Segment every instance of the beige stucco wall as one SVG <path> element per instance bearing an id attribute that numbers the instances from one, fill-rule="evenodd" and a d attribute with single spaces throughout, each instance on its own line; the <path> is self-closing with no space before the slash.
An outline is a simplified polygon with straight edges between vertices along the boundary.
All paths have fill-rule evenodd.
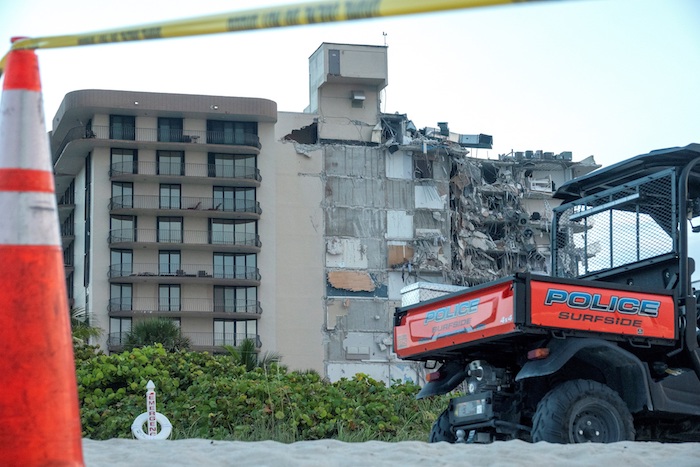
<path id="1" fill-rule="evenodd" d="M 259 293 L 263 312 L 259 328 L 264 350 L 273 350 L 281 354 L 284 362 L 294 369 L 313 369 L 323 373 L 323 348 L 322 341 L 324 281 L 323 270 L 323 216 L 321 205 L 323 191 L 320 176 L 322 159 L 320 150 L 311 150 L 308 155 L 297 153 L 294 143 L 281 141 L 289 132 L 313 124 L 314 114 L 280 113 L 273 133 L 266 128 L 260 135 L 263 148 L 257 164 L 264 178 L 258 191 L 263 213 L 259 222 L 259 230 L 263 246 L 258 259 L 263 278 Z"/>

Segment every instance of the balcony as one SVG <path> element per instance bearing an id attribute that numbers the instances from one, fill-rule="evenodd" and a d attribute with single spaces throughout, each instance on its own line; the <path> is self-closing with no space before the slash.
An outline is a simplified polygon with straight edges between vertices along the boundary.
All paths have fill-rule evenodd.
<path id="1" fill-rule="evenodd" d="M 132 248 L 139 247 L 161 247 L 171 245 L 181 245 L 193 250 L 224 250 L 234 252 L 260 252 L 261 244 L 258 234 L 239 232 L 218 232 L 191 230 L 128 229 L 115 229 L 110 231 L 107 239 L 109 244 L 114 247 Z"/>
<path id="2" fill-rule="evenodd" d="M 256 348 L 260 348 L 262 344 L 258 334 L 225 333 L 203 332 L 189 332 L 183 331 L 182 335 L 189 338 L 191 344 L 190 349 L 197 351 L 204 351 L 223 352 L 222 346 L 225 345 L 239 346 L 244 340 L 249 339 L 253 340 L 256 344 Z M 118 333 L 110 333 L 108 337 L 108 346 L 110 351 L 115 351 L 123 348 L 128 336 L 129 332 L 120 332 Z"/>
<path id="3" fill-rule="evenodd" d="M 232 182 L 231 185 L 245 187 L 260 186 L 261 178 L 259 169 L 248 166 L 243 166 L 196 163 L 159 163 L 155 161 L 138 161 L 134 162 L 118 162 L 110 165 L 109 177 L 114 181 L 134 181 L 182 182 L 185 177 L 188 183 L 210 184 L 213 182 L 226 185 L 226 182 Z"/>
<path id="4" fill-rule="evenodd" d="M 122 283 L 133 282 L 171 283 L 188 283 L 233 285 L 250 286 L 259 285 L 261 278 L 258 268 L 254 267 L 238 266 L 215 268 L 210 264 L 182 264 L 176 265 L 153 263 L 128 263 L 126 264 L 115 264 L 110 266 L 108 273 L 110 280 Z"/>
<path id="5" fill-rule="evenodd" d="M 235 219 L 259 219 L 262 212 L 258 201 L 247 199 L 229 199 L 194 197 L 182 197 L 178 198 L 168 197 L 162 197 L 155 195 L 134 195 L 130 196 L 117 196 L 110 199 L 109 208 L 112 214 L 148 214 L 148 211 L 167 211 L 175 215 L 189 215 L 201 217 L 211 217 Z"/>
<path id="6" fill-rule="evenodd" d="M 251 133 L 234 133 L 219 131 L 193 130 L 164 130 L 156 128 L 138 128 L 122 127 L 117 130 L 108 126 L 94 125 L 90 127 L 78 126 L 68 131 L 66 135 L 54 153 L 57 159 L 71 142 L 78 140 L 93 140 L 97 143 L 101 141 L 139 142 L 139 146 L 144 146 L 140 143 L 165 143 L 171 147 L 182 147 L 189 144 L 195 145 L 236 146 L 257 150 L 261 148 L 259 137 Z"/>
<path id="7" fill-rule="evenodd" d="M 109 316 L 114 317 L 129 317 L 147 315 L 155 317 L 200 317 L 205 314 L 209 317 L 218 318 L 225 318 L 258 319 L 262 311 L 259 300 L 213 300 L 205 298 L 181 298 L 178 304 L 162 304 L 157 297 L 136 297 L 129 300 L 120 298 L 110 299 L 108 306 Z"/>

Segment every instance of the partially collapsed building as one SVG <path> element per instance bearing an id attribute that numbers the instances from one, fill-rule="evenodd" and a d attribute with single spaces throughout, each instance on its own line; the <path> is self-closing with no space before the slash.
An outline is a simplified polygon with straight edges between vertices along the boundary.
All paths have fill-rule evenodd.
<path id="1" fill-rule="evenodd" d="M 195 349 L 215 351 L 223 344 L 236 344 L 243 338 L 254 338 L 262 351 L 279 351 L 290 368 L 314 368 L 335 380 L 361 371 L 383 381 L 417 377 L 414 365 L 395 360 L 392 350 L 393 309 L 401 305 L 402 290 L 418 282 L 465 287 L 521 271 L 548 272 L 552 195 L 558 184 L 597 168 L 592 156 L 574 163 L 571 152 L 516 151 L 491 160 L 476 155 L 493 144 L 489 134 L 456 134 L 442 121 L 434 128 L 417 128 L 406 114 L 380 112 L 381 91 L 388 85 L 387 47 L 323 43 L 309 59 L 309 107 L 303 112 L 278 112 L 273 102 L 262 99 L 83 90 L 67 95 L 53 123 L 52 142 L 60 199 L 69 294 L 75 306 L 86 306 L 106 332 L 101 345 L 116 352 L 134 321 L 158 315 L 176 320 Z"/>

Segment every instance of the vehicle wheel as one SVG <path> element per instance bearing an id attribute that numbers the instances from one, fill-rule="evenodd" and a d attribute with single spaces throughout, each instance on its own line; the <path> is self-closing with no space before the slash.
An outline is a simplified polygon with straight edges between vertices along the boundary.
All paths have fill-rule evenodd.
<path id="1" fill-rule="evenodd" d="M 607 386 L 591 380 L 572 380 L 564 383 L 549 391 L 538 404 L 533 420 L 532 438 L 533 442 L 543 441 L 562 444 L 591 442 L 608 443 L 629 440 L 634 440 L 635 434 L 633 419 L 625 403 L 617 393 Z"/>
<path id="2" fill-rule="evenodd" d="M 444 410 L 434 423 L 431 430 L 429 438 L 429 443 L 434 443 L 444 441 L 455 444 L 456 438 L 451 429 L 449 421 L 448 411 Z"/>

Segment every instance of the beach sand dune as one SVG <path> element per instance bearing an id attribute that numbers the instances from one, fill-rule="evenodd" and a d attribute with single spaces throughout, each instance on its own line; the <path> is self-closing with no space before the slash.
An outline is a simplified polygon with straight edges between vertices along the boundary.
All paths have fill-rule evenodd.
<path id="1" fill-rule="evenodd" d="M 525 466 L 546 467 L 550 466 L 645 467 L 649 466 L 668 467 L 700 467 L 700 443 L 665 444 L 653 442 L 626 442 L 610 444 L 561 445 L 544 443 L 531 444 L 520 441 L 497 442 L 489 445 L 451 445 L 446 443 L 400 442 L 396 443 L 378 442 L 348 443 L 332 440 L 308 441 L 286 444 L 271 441 L 253 442 L 219 441 L 192 439 L 169 441 L 143 441 L 120 439 L 97 441 L 85 439 L 83 443 L 85 460 L 88 467 L 109 466 L 268 466 L 272 467 L 303 466 L 331 467 L 336 466 L 480 466 L 504 467 Z"/>

